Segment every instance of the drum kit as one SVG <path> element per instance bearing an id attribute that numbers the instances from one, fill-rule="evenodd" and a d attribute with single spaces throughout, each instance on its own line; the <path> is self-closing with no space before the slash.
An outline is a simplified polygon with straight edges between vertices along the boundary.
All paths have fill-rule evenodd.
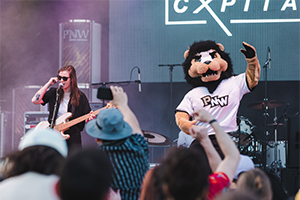
<path id="1" fill-rule="evenodd" d="M 242 116 L 237 118 L 237 131 L 230 133 L 230 135 L 237 146 L 241 153 L 247 155 L 251 157 L 255 163 L 258 163 L 259 167 L 264 168 L 268 167 L 269 169 L 274 171 L 278 176 L 278 173 L 282 167 L 282 160 L 280 159 L 285 159 L 285 151 L 284 146 L 286 142 L 278 141 L 278 131 L 277 133 L 278 126 L 282 126 L 285 124 L 278 122 L 276 114 L 276 108 L 281 106 L 285 103 L 275 100 L 270 100 L 266 101 L 259 101 L 248 105 L 249 108 L 254 109 L 275 109 L 275 113 L 274 122 L 266 126 L 274 128 L 274 141 L 270 139 L 272 135 L 269 135 L 268 139 L 264 140 L 259 139 L 255 136 L 256 126 L 251 123 L 248 119 Z M 263 154 L 269 146 L 268 153 Z"/>

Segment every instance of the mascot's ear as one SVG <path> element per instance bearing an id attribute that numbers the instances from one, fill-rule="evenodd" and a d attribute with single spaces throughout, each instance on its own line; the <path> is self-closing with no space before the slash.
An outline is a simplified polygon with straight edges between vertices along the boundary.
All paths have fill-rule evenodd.
<path id="1" fill-rule="evenodd" d="M 217 43 L 217 44 L 222 52 L 223 50 L 224 52 L 224 47 L 221 43 Z"/>
<path id="2" fill-rule="evenodd" d="M 186 59 L 187 58 L 189 54 L 189 50 L 186 50 L 184 53 L 184 58 Z"/>

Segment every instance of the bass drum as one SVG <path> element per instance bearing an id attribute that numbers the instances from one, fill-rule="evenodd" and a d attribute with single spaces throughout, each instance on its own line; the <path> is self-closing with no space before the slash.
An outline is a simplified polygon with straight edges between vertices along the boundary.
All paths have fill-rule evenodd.
<path id="1" fill-rule="evenodd" d="M 249 119 L 243 116 L 241 116 L 237 118 L 237 131 L 233 132 L 230 133 L 231 138 L 232 138 L 236 145 L 238 145 L 239 140 L 240 142 L 240 146 L 245 146 L 250 143 L 251 139 L 251 135 L 255 126 L 253 126 Z"/>
<path id="2" fill-rule="evenodd" d="M 285 141 L 278 141 L 277 144 L 277 160 L 276 160 L 281 167 L 286 167 L 286 146 Z M 275 160 L 275 142 L 273 141 L 269 142 L 268 143 L 269 149 L 267 149 L 267 155 L 266 162 L 268 166 L 271 166 L 272 164 Z"/>

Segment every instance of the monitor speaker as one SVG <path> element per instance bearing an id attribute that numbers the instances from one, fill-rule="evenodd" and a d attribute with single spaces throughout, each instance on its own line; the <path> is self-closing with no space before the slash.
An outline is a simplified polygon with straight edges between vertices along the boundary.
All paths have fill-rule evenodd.
<path id="1" fill-rule="evenodd" d="M 299 168 L 299 159 L 300 153 L 299 155 L 300 147 L 300 142 L 299 135 L 300 137 L 299 130 L 300 123 L 299 120 L 299 115 L 292 115 L 294 116 L 289 116 L 288 123 L 287 138 L 288 136 L 288 152 L 286 162 L 286 167 L 289 168 Z"/>
<path id="2" fill-rule="evenodd" d="M 287 192 L 288 196 L 295 196 L 299 189 L 300 183 L 300 178 L 299 180 L 300 174 L 300 169 L 292 168 L 283 168 L 281 171 L 281 183 L 286 192 Z"/>

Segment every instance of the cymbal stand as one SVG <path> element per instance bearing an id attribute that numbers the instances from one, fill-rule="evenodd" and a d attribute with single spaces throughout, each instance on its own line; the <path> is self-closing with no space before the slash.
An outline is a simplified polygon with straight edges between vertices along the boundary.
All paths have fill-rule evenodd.
<path id="1" fill-rule="evenodd" d="M 278 144 L 277 135 L 277 126 L 278 126 L 277 122 L 276 111 L 276 107 L 273 109 L 275 109 L 275 113 L 274 122 L 276 125 L 274 129 L 274 160 L 271 164 L 270 166 L 272 169 L 272 166 L 274 166 L 274 170 L 276 174 L 278 174 L 277 171 L 278 173 L 278 168 L 279 168 L 283 167 L 281 165 L 281 161 L 280 164 L 277 160 L 277 148 Z"/>
<path id="2" fill-rule="evenodd" d="M 287 102 L 287 105 L 281 116 L 279 120 L 277 122 L 277 118 L 276 107 L 273 109 L 275 109 L 274 124 L 275 124 L 273 132 L 269 137 L 268 141 L 267 139 L 267 144 L 270 140 L 272 135 L 274 134 L 274 160 L 270 165 L 269 167 L 272 169 L 274 166 L 274 171 L 277 176 L 280 177 L 280 172 L 283 167 L 280 159 L 280 157 L 278 161 L 277 158 L 277 146 L 279 145 L 278 140 L 278 135 L 277 128 L 283 116 L 284 116 L 289 105 Z"/>

